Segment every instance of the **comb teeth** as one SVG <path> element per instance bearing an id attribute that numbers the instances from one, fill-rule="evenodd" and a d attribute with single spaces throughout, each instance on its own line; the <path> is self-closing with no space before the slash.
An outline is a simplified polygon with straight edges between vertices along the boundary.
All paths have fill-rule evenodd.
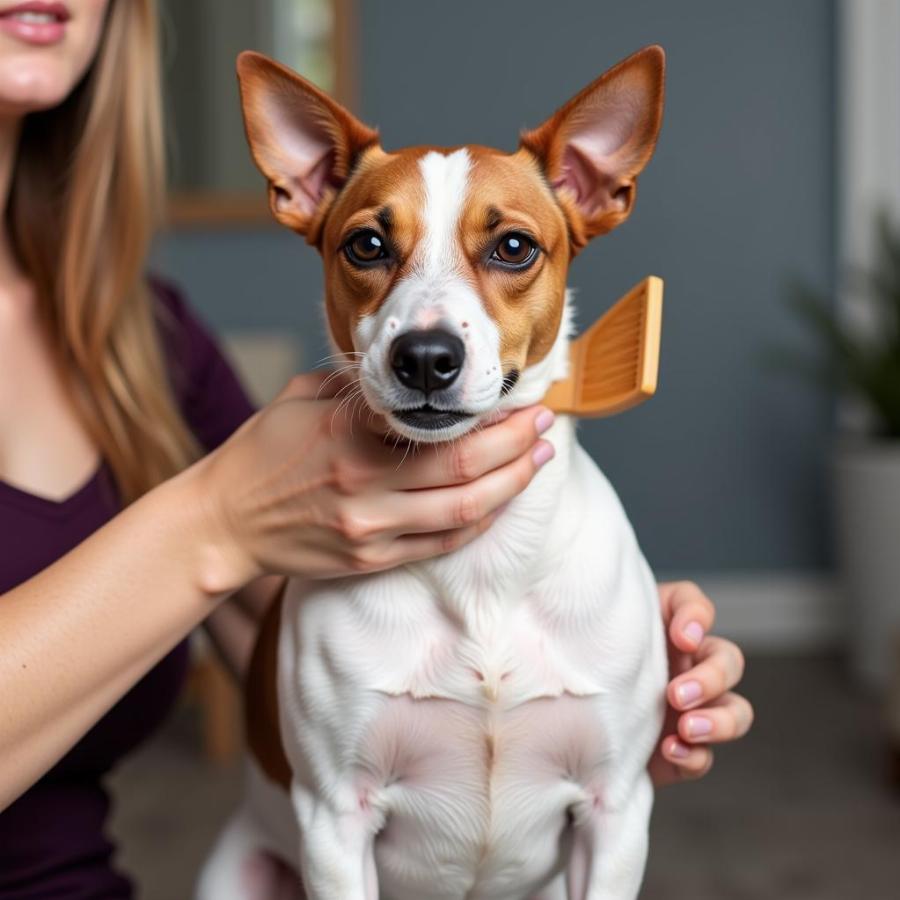
<path id="1" fill-rule="evenodd" d="M 570 347 L 571 368 L 569 377 L 552 385 L 543 401 L 556 411 L 583 416 L 611 415 L 641 403 L 655 392 L 657 380 L 663 282 L 651 275 L 626 294 L 581 336 Z"/>
<path id="2" fill-rule="evenodd" d="M 635 303 L 613 308 L 601 325 L 586 336 L 584 365 L 580 388 L 581 402 L 591 405 L 614 395 L 626 394 L 640 385 L 641 346 L 645 317 L 644 305 Z"/>

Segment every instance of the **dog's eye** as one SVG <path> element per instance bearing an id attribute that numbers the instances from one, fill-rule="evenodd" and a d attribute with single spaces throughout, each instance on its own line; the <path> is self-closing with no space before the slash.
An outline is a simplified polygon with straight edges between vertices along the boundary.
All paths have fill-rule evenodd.
<path id="1" fill-rule="evenodd" d="M 519 233 L 511 233 L 504 236 L 497 245 L 492 254 L 491 258 L 509 267 L 520 268 L 527 267 L 537 256 L 537 245 L 528 237 Z"/>
<path id="2" fill-rule="evenodd" d="M 386 249 L 384 240 L 373 230 L 365 230 L 356 233 L 345 245 L 345 254 L 351 262 L 357 265 L 365 266 L 387 258 L 388 254 Z"/>

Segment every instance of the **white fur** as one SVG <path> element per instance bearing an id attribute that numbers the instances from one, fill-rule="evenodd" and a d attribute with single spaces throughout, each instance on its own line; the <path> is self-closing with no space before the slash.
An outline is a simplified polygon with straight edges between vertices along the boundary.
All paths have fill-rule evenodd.
<path id="1" fill-rule="evenodd" d="M 576 441 L 573 421 L 561 416 L 547 434 L 557 453 L 482 537 L 452 554 L 371 576 L 305 585 L 292 581 L 285 598 L 280 636 L 278 682 L 282 736 L 294 776 L 290 797 L 255 776 L 245 808 L 208 865 L 204 884 L 215 884 L 217 873 L 234 871 L 235 848 L 277 847 L 301 867 L 309 900 L 635 900 L 643 874 L 652 791 L 645 766 L 661 730 L 666 660 L 656 586 L 613 489 Z M 459 215 L 453 192 L 461 190 L 467 168 L 460 153 L 447 157 L 431 153 L 422 162 L 430 209 L 420 269 L 396 287 L 378 314 L 361 322 L 354 339 L 365 356 L 361 378 L 372 406 L 384 409 L 399 396 L 387 377 L 386 348 L 392 334 L 434 316 L 457 329 L 470 322 L 466 380 L 459 390 L 483 413 L 537 401 L 566 370 L 571 313 L 568 302 L 556 343 L 545 361 L 526 370 L 511 397 L 503 398 L 489 373 L 496 357 L 499 336 L 473 290 L 457 275 L 447 237 Z M 250 894 L 200 891 L 201 900 L 249 900 Z"/>
<path id="2" fill-rule="evenodd" d="M 429 280 L 439 279 L 454 271 L 461 272 L 461 255 L 458 250 L 457 229 L 467 190 L 471 160 L 468 152 L 464 147 L 449 154 L 430 152 L 420 160 L 419 167 L 425 190 L 425 202 L 423 218 L 425 232 L 415 264 L 422 278 Z"/>

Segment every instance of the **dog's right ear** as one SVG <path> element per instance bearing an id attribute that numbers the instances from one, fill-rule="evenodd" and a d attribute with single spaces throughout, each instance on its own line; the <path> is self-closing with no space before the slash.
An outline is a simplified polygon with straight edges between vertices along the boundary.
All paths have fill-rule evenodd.
<path id="1" fill-rule="evenodd" d="M 555 192 L 568 220 L 574 251 L 580 250 L 588 240 L 613 229 L 627 218 L 634 204 L 638 176 L 653 154 L 661 124 L 664 98 L 665 54 L 660 46 L 650 46 L 628 57 L 580 92 L 540 126 L 521 135 L 521 144 L 534 155 Z"/>
<path id="2" fill-rule="evenodd" d="M 352 170 L 354 163 L 362 151 L 378 142 L 378 133 L 358 120 L 342 106 L 312 84 L 288 68 L 261 54 L 248 51 L 238 55 L 237 68 L 246 133 L 255 163 L 268 180 L 270 205 L 277 220 L 316 243 L 323 215 Z"/>

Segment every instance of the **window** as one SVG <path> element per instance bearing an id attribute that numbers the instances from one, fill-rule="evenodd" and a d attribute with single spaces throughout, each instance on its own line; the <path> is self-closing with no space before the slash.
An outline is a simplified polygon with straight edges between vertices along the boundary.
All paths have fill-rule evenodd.
<path id="1" fill-rule="evenodd" d="M 352 0 L 255 0 L 251 3 L 223 3 L 219 0 L 161 0 L 165 103 L 168 135 L 170 182 L 170 222 L 176 225 L 215 225 L 252 222 L 269 223 L 270 219 L 262 179 L 251 161 L 244 134 L 234 67 L 237 55 L 245 49 L 254 49 L 280 60 L 343 102 L 348 102 L 350 61 L 355 51 L 351 38 Z"/>

